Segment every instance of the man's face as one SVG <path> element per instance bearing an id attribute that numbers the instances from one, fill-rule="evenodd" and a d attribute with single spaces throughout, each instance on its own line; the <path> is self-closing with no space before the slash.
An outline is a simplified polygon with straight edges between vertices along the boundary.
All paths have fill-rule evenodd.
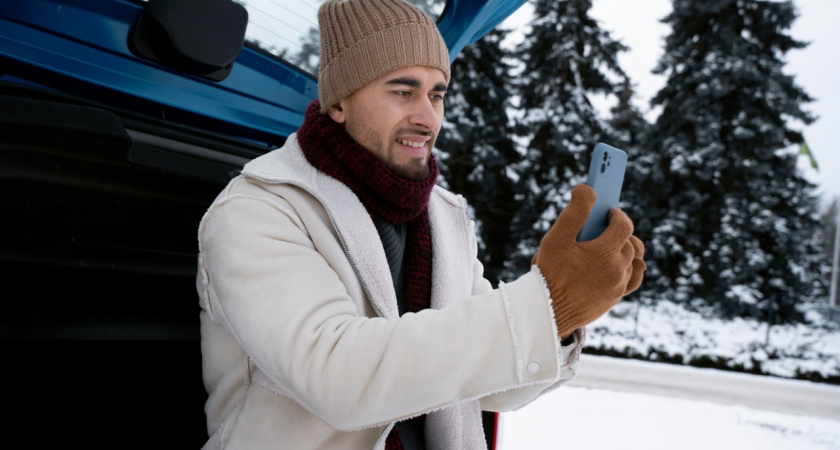
<path id="1" fill-rule="evenodd" d="M 429 172 L 428 162 L 443 119 L 444 110 L 443 101 L 446 90 L 444 74 L 438 69 L 419 66 L 409 66 L 388 73 L 374 80 L 330 108 L 328 112 L 333 120 L 344 125 L 345 129 L 352 138 L 373 154 L 395 173 L 405 179 L 417 181 L 425 179 Z"/>

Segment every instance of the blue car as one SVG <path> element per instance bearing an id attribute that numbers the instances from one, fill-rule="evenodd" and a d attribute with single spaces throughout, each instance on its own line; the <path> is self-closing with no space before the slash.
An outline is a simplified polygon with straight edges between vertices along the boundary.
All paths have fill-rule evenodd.
<path id="1" fill-rule="evenodd" d="M 82 447 L 198 448 L 207 440 L 198 323 L 199 308 L 195 288 L 197 226 L 205 210 L 228 179 L 247 161 L 280 145 L 301 124 L 306 106 L 317 96 L 318 38 L 316 12 L 321 0 L 137 0 L 1 0 L 0 5 L 0 175 L 3 216 L 0 227 L 0 268 L 4 289 L 0 337 L 5 363 L 3 378 L 7 396 L 6 440 L 38 448 L 50 443 L 75 443 Z M 413 0 L 436 20 L 454 58 L 464 46 L 482 36 L 521 6 L 526 0 Z"/>

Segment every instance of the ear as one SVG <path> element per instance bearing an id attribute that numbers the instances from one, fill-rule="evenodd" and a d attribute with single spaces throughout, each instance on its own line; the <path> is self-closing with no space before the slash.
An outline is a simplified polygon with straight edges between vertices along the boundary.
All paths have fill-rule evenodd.
<path id="1" fill-rule="evenodd" d="M 340 102 L 329 108 L 327 112 L 332 119 L 336 122 L 342 124 L 346 121 L 346 115 L 344 110 Z"/>

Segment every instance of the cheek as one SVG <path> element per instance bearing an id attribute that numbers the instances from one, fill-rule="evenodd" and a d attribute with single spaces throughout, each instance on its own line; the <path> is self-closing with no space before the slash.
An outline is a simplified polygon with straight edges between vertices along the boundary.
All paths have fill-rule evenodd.
<path id="1" fill-rule="evenodd" d="M 441 110 L 437 117 L 437 122 L 435 128 L 434 126 L 434 131 L 436 135 L 439 134 L 440 131 L 442 127 L 442 123 L 444 119 L 444 115 L 442 110 Z"/>

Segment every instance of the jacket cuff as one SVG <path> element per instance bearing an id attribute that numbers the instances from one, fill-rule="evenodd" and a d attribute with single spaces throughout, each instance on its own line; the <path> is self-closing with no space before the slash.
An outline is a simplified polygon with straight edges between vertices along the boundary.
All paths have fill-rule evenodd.
<path id="1" fill-rule="evenodd" d="M 527 384 L 533 382 L 554 379 L 559 376 L 561 363 L 557 356 L 561 354 L 561 346 L 558 338 L 549 296 L 541 275 L 534 265 L 529 273 L 510 283 L 501 283 L 499 288 L 508 317 L 508 323 L 516 355 L 517 378 L 519 383 Z"/>
<path id="2" fill-rule="evenodd" d="M 577 374 L 580 360 L 580 356 L 585 343 L 586 333 L 585 328 L 578 328 L 566 341 L 558 343 L 560 349 L 559 356 L 561 362 L 560 375 L 560 381 L 564 383 L 574 378 Z"/>

